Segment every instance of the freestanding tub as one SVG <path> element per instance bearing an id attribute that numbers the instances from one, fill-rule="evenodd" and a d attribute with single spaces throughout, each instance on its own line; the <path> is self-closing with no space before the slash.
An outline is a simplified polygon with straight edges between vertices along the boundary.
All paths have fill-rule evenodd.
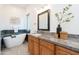
<path id="1" fill-rule="evenodd" d="M 26 34 L 17 34 L 19 35 L 15 35 L 17 36 L 13 38 L 9 36 L 9 37 L 2 38 L 4 39 L 4 41 L 6 48 L 9 48 L 17 46 L 22 44 L 24 41 Z"/>

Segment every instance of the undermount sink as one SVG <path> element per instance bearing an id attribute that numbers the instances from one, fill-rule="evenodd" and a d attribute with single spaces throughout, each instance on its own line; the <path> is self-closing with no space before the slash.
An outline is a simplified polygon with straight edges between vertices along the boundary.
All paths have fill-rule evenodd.
<path id="1" fill-rule="evenodd" d="M 37 37 L 43 35 L 41 34 L 32 34 L 32 35 Z"/>

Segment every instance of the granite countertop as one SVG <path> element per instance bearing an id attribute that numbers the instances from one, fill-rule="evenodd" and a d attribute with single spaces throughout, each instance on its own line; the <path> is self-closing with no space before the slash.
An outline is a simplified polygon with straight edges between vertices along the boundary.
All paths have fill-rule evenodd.
<path id="1" fill-rule="evenodd" d="M 37 37 L 43 40 L 45 40 L 53 44 L 55 44 L 62 47 L 67 48 L 74 51 L 79 52 L 79 39 L 78 38 L 74 38 L 68 37 L 70 38 L 63 40 L 65 39 L 58 39 L 53 36 L 55 35 L 49 35 L 41 34 L 41 35 L 37 33 L 38 34 L 28 34 L 36 37 Z"/>

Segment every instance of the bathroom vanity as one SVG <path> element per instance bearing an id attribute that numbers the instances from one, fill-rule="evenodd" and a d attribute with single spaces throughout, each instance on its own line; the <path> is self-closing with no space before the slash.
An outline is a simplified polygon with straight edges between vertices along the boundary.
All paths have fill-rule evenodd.
<path id="1" fill-rule="evenodd" d="M 59 39 L 56 38 L 52 36 L 48 35 L 43 35 L 45 34 L 41 35 L 43 34 L 39 35 L 37 34 L 33 35 L 35 34 L 30 34 L 28 37 L 28 49 L 30 53 L 30 54 L 35 55 L 79 55 L 79 45 L 78 41 L 75 41 L 75 42 L 72 40 L 70 40 L 74 38 L 68 38 L 67 40 Z"/>

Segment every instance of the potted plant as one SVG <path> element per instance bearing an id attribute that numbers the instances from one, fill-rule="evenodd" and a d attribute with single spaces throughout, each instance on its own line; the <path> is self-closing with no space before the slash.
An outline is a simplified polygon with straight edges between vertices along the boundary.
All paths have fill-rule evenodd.
<path id="1" fill-rule="evenodd" d="M 75 17 L 72 15 L 73 14 L 69 12 L 69 10 L 72 5 L 70 4 L 64 8 L 63 9 L 61 12 L 55 13 L 55 15 L 58 21 L 58 25 L 56 31 L 57 29 L 58 38 L 60 38 L 60 33 L 62 30 L 61 25 L 60 27 L 61 23 L 70 22 L 70 20 L 73 20 L 71 19 Z"/>

